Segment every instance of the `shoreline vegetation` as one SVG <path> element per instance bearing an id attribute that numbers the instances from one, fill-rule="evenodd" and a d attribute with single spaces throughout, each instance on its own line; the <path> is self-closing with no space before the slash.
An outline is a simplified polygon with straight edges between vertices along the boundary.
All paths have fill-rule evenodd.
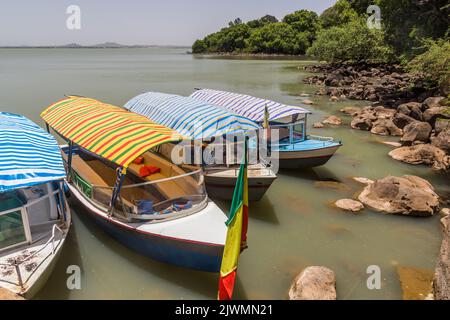
<path id="1" fill-rule="evenodd" d="M 341 110 L 346 115 L 352 117 L 350 128 L 369 131 L 373 134 L 399 137 L 399 142 L 387 142 L 395 148 L 389 154 L 393 159 L 415 165 L 427 165 L 446 176 L 450 175 L 450 6 L 446 0 L 408 1 L 384 0 L 339 0 L 320 15 L 308 10 L 299 10 L 280 19 L 269 15 L 245 23 L 238 17 L 226 27 L 197 41 L 192 46 L 192 53 L 225 56 L 278 56 L 311 57 L 324 63 L 304 67 L 313 74 L 303 79 L 304 83 L 317 86 L 316 95 L 327 95 L 332 102 L 343 100 L 360 100 L 368 102 L 366 108 L 348 107 Z M 417 299 L 450 300 L 450 200 L 447 195 L 439 195 L 428 181 L 416 176 L 389 176 L 373 181 L 366 178 L 354 177 L 366 186 L 356 199 L 342 199 L 335 202 L 337 207 L 354 213 L 365 207 L 388 214 L 425 217 L 442 214 L 443 240 L 433 279 L 425 280 L 421 273 L 413 268 L 398 271 L 405 297 L 411 296 L 408 288 L 429 288 L 428 292 L 412 295 Z M 309 266 L 294 281 L 289 293 L 290 299 L 336 299 L 336 281 L 333 271 L 320 266 Z M 382 18 L 380 28 L 369 28 L 367 9 L 372 4 L 379 6 Z M 314 124 L 315 128 L 340 125 L 344 122 L 334 114 L 322 122 Z"/>

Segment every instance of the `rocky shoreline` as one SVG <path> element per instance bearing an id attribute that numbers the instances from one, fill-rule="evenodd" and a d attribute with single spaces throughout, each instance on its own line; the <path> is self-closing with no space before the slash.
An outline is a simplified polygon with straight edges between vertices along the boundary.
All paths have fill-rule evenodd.
<path id="1" fill-rule="evenodd" d="M 335 66 L 327 64 L 322 64 L 305 67 L 308 72 L 320 72 L 321 74 L 306 77 L 303 81 L 308 84 L 314 84 L 320 86 L 315 95 L 330 95 L 330 101 L 338 101 L 344 99 L 364 100 L 371 104 L 363 108 L 350 107 L 340 110 L 353 118 L 350 126 L 354 129 L 369 131 L 373 134 L 400 137 L 400 143 L 397 149 L 393 150 L 389 154 L 393 159 L 411 164 L 419 164 L 430 165 L 433 169 L 444 172 L 450 172 L 450 106 L 448 100 L 437 92 L 428 90 L 426 82 L 418 75 L 406 73 L 397 65 L 370 65 L 364 64 Z M 343 122 L 336 116 L 332 116 L 319 124 L 313 126 L 319 128 L 327 124 L 338 125 Z"/>

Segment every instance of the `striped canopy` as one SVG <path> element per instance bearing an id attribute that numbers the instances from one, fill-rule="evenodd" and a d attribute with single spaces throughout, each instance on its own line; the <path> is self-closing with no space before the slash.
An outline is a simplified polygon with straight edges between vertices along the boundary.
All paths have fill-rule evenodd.
<path id="1" fill-rule="evenodd" d="M 53 137 L 32 121 L 22 116 L 4 112 L 0 112 L 0 192 L 4 192 L 25 187 L 46 183 L 51 181 L 63 179 L 66 175 L 65 170 L 57 142 Z"/>
<path id="2" fill-rule="evenodd" d="M 182 136 L 167 127 L 151 122 L 146 118 L 118 107 L 88 98 L 71 96 L 50 106 L 41 113 L 41 117 L 60 135 L 87 150 L 125 168 L 134 160 L 142 154 L 152 148 L 161 144 L 181 140 Z"/>
<path id="3" fill-rule="evenodd" d="M 205 139 L 226 134 L 239 134 L 251 130 L 255 130 L 260 127 L 254 122 L 241 116 L 233 114 L 224 108 L 205 102 L 187 97 L 169 94 L 149 92 L 137 96 L 126 103 L 124 107 L 133 112 L 143 115 L 156 122 L 171 128 L 183 135 L 192 139 Z"/>
<path id="4" fill-rule="evenodd" d="M 301 107 L 294 106 L 290 106 L 273 101 L 254 97 L 247 95 L 228 92 L 210 89 L 202 89 L 194 92 L 190 97 L 206 102 L 218 105 L 227 109 L 235 113 L 248 118 L 254 121 L 260 122 L 264 121 L 265 106 L 267 106 L 269 113 L 270 120 L 274 120 L 283 118 L 289 116 L 303 114 L 308 114 L 311 112 Z"/>

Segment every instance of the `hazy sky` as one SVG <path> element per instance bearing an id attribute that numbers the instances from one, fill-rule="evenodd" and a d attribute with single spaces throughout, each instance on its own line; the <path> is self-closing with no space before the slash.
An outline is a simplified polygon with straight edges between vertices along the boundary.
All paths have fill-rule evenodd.
<path id="1" fill-rule="evenodd" d="M 333 4 L 336 0 L 159 0 L 7 0 L 0 0 L 0 45 L 57 45 L 70 43 L 93 44 L 109 41 L 129 44 L 191 45 L 193 41 L 219 29 L 238 16 L 244 21 L 254 19 L 269 14 L 281 18 L 286 14 L 301 9 L 308 9 L 320 13 Z M 66 26 L 66 21 L 69 16 L 66 12 L 68 5 L 78 5 L 81 10 L 81 30 L 69 30 Z"/>

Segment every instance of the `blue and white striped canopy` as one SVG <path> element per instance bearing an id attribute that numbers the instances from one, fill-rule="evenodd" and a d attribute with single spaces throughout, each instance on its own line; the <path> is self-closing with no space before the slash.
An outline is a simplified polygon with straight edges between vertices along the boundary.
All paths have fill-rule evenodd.
<path id="1" fill-rule="evenodd" d="M 288 116 L 304 114 L 308 114 L 311 112 L 301 107 L 287 105 L 270 100 L 258 98 L 247 95 L 210 89 L 202 89 L 194 92 L 190 97 L 206 102 L 221 106 L 237 114 L 248 118 L 254 121 L 260 122 L 264 121 L 265 106 L 267 106 L 269 113 L 269 120 L 274 120 L 283 118 Z"/>
<path id="2" fill-rule="evenodd" d="M 152 92 L 148 92 L 137 96 L 126 103 L 124 107 L 130 111 L 144 116 L 155 122 L 168 127 L 176 131 L 182 135 L 191 139 L 207 139 L 213 137 L 221 136 L 225 134 L 239 134 L 260 128 L 256 123 L 244 117 L 230 113 L 229 111 L 219 106 L 213 105 L 209 103 L 187 97 L 170 94 Z"/>
<path id="3" fill-rule="evenodd" d="M 4 192 L 20 188 L 27 187 L 52 181 L 63 179 L 66 175 L 60 151 L 57 142 L 53 137 L 32 121 L 22 116 L 4 112 L 0 112 L 0 192 Z"/>

